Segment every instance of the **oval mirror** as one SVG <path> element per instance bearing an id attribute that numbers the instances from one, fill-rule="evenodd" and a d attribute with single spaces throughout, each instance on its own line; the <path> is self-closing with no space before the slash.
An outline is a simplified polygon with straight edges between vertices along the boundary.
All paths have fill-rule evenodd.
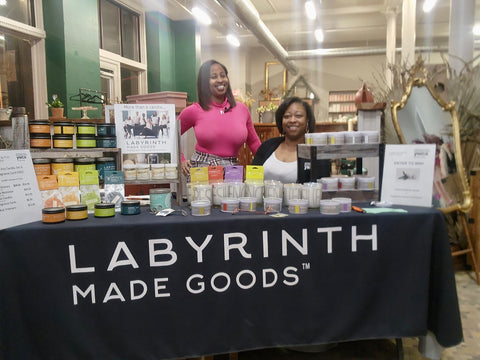
<path id="1" fill-rule="evenodd" d="M 471 196 L 463 164 L 460 143 L 459 121 L 453 102 L 445 102 L 424 77 L 411 77 L 408 81 L 405 92 L 400 101 L 392 101 L 392 118 L 396 132 L 401 143 L 432 143 L 437 145 L 434 174 L 433 195 L 433 205 L 446 213 L 458 210 L 466 212 L 470 210 L 472 203 Z"/>

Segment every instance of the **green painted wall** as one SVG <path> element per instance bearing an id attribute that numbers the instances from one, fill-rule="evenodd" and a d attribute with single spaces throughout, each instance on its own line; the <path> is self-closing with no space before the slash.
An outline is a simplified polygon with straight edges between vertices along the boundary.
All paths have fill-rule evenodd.
<path id="1" fill-rule="evenodd" d="M 175 21 L 171 23 L 175 34 L 175 63 L 176 85 L 177 91 L 183 92 L 187 92 L 189 101 L 197 101 L 196 79 L 197 77 L 197 72 L 200 66 L 200 42 L 195 40 L 197 31 L 194 21 Z"/>
<path id="2" fill-rule="evenodd" d="M 62 0 L 43 1 L 45 29 L 47 34 L 46 42 L 47 58 L 47 86 L 49 94 L 58 93 L 65 105 L 65 115 L 70 118 L 81 118 L 81 112 L 70 108 L 79 106 L 79 100 L 70 100 L 70 98 L 79 92 L 79 88 L 84 88 L 96 90 L 101 90 L 99 52 L 99 32 L 97 0 L 84 0 L 80 1 Z M 95 111 L 89 111 L 88 116 L 92 118 L 98 118 L 102 117 L 101 105 L 92 105 L 99 109 Z M 56 12 L 60 17 L 55 16 Z"/>
<path id="3" fill-rule="evenodd" d="M 148 12 L 146 15 L 146 35 L 148 72 L 147 76 L 148 82 L 148 92 L 171 91 L 176 91 L 175 76 L 175 50 L 174 46 L 175 40 L 170 19 L 158 12 Z"/>

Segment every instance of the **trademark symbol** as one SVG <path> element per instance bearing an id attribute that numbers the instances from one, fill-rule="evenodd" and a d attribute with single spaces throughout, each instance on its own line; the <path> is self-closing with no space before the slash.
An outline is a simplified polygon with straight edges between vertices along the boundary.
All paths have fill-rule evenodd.
<path id="1" fill-rule="evenodd" d="M 302 269 L 306 270 L 310 269 L 310 263 L 302 263 Z"/>

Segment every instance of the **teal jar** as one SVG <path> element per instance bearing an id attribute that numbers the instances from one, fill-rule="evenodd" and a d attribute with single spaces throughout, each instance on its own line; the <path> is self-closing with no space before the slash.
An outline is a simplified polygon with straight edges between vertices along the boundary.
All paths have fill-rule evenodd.
<path id="1" fill-rule="evenodd" d="M 136 200 L 126 200 L 121 202 L 121 214 L 124 215 L 136 215 L 140 214 L 141 210 L 140 205 L 140 201 Z"/>
<path id="2" fill-rule="evenodd" d="M 105 171 L 115 171 L 116 169 L 115 157 L 100 157 L 95 159 L 95 166 L 98 171 L 100 181 L 104 181 L 105 173 Z"/>
<path id="3" fill-rule="evenodd" d="M 166 209 L 171 208 L 171 193 L 170 189 L 166 188 L 154 188 L 149 190 L 150 206 L 150 210 L 153 212 L 157 212 Z"/>
<path id="4" fill-rule="evenodd" d="M 111 137 L 99 136 L 97 136 L 96 141 L 96 147 L 101 148 L 116 148 L 116 144 L 117 144 L 115 136 Z"/>
<path id="5" fill-rule="evenodd" d="M 115 124 L 105 123 L 101 123 L 103 124 L 97 124 L 97 135 L 100 136 L 114 136 L 116 135 L 115 130 Z"/>

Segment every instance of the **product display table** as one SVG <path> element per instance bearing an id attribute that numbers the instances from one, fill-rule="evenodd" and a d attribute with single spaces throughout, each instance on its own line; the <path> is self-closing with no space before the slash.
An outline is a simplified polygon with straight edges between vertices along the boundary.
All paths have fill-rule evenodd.
<path id="1" fill-rule="evenodd" d="M 203 217 L 183 216 L 178 211 L 166 217 L 152 216 L 145 208 L 140 215 L 98 218 L 48 225 L 37 222 L 0 231 L 0 358 L 6 360 L 37 359 L 168 359 L 280 346 L 302 345 L 365 339 L 421 336 L 431 331 L 442 346 L 454 346 L 463 340 L 450 247 L 442 213 L 434 209 L 403 207 L 408 213 L 367 214 L 354 212 L 331 216 L 312 210 L 307 214 L 277 218 L 262 214 L 240 213 L 234 215 L 213 209 L 212 215 Z"/>

